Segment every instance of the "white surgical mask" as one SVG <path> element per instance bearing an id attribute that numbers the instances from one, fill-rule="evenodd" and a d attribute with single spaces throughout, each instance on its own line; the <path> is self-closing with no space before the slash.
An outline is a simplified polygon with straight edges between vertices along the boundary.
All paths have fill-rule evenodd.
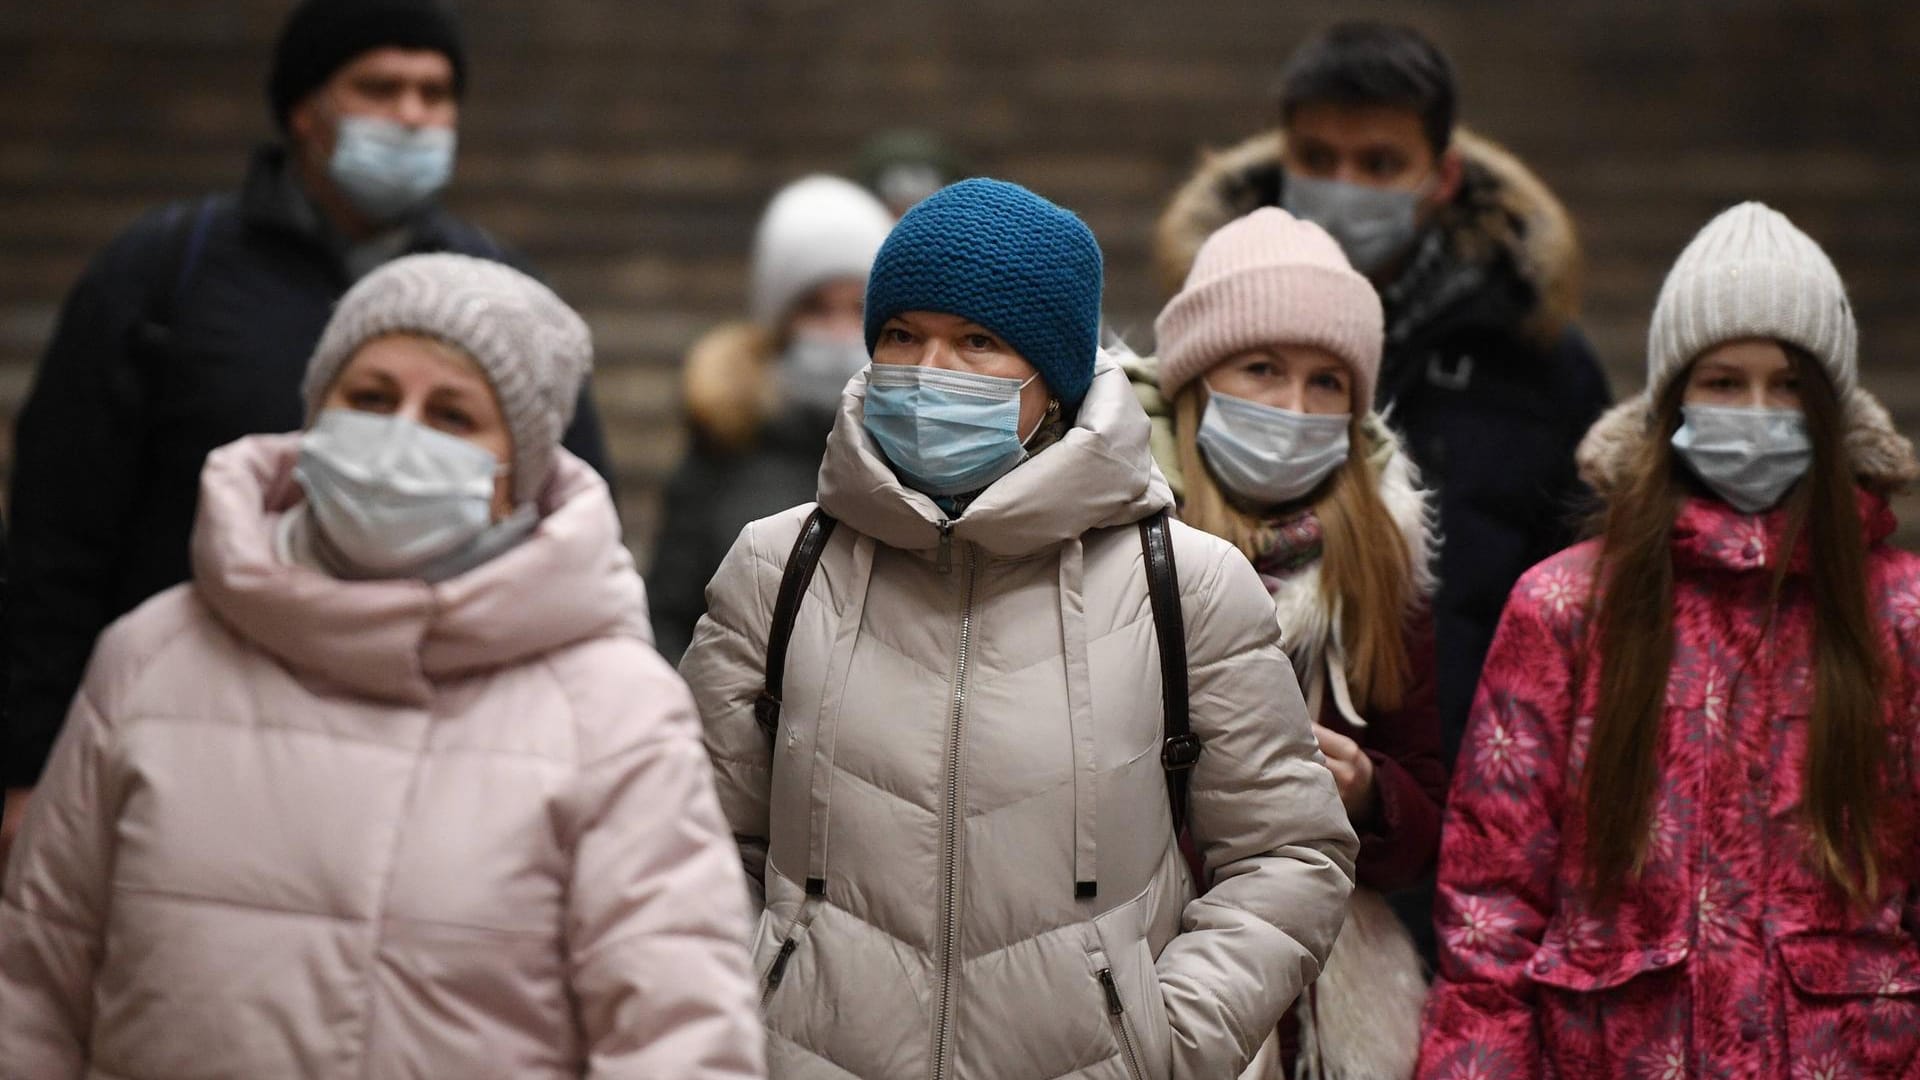
<path id="1" fill-rule="evenodd" d="M 457 134 L 451 127 L 411 127 L 378 117 L 346 116 L 339 118 L 334 149 L 329 162 L 329 175 L 354 207 L 377 223 L 393 222 L 433 198 L 447 185 L 453 170 Z"/>
<path id="2" fill-rule="evenodd" d="M 1290 174 L 1285 178 L 1281 204 L 1288 213 L 1321 226 L 1338 242 L 1354 269 L 1365 275 L 1373 274 L 1406 251 L 1418 233 L 1417 214 L 1419 203 L 1429 189 L 1427 183 L 1414 190 L 1386 189 L 1340 181 Z"/>
<path id="3" fill-rule="evenodd" d="M 1197 443 L 1214 478 L 1231 493 L 1248 502 L 1266 507 L 1292 502 L 1314 491 L 1349 455 L 1350 414 L 1306 414 L 1270 406 L 1212 391 L 1197 434 Z"/>
<path id="4" fill-rule="evenodd" d="M 1694 474 L 1723 500 L 1744 514 L 1758 513 L 1775 507 L 1811 465 L 1812 448 L 1803 413 L 1795 409 L 1690 405 L 1682 407 L 1683 421 L 1670 443 Z"/>
<path id="5" fill-rule="evenodd" d="M 481 537 L 491 526 L 495 482 L 503 467 L 492 453 L 474 444 L 403 418 L 345 409 L 327 409 L 302 439 L 294 476 L 307 495 L 307 505 L 324 542 L 359 576 L 373 578 L 407 577 Z"/>
<path id="6" fill-rule="evenodd" d="M 797 333 L 779 360 L 779 376 L 786 399 L 794 404 L 820 411 L 831 411 L 837 408 L 849 379 L 867 365 L 869 359 L 863 342 L 858 338 L 846 339 Z"/>

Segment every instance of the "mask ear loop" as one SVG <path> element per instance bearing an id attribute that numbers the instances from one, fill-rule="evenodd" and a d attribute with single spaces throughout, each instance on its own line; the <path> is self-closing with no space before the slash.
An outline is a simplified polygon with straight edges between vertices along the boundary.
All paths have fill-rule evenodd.
<path id="1" fill-rule="evenodd" d="M 1020 443 L 1023 447 L 1034 438 L 1045 425 L 1048 419 L 1058 414 L 1060 407 L 1058 399 L 1050 396 L 1042 417 L 1037 420 L 1032 431 L 1025 436 L 1020 438 Z M 1019 391 L 1023 393 L 1027 386 L 1040 377 L 1037 372 L 1019 385 Z"/>

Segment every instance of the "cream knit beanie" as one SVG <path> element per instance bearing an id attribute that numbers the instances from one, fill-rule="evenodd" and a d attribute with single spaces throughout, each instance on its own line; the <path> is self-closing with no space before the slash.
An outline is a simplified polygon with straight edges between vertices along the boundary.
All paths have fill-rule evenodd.
<path id="1" fill-rule="evenodd" d="M 774 197 L 761 218 L 754 240 L 750 308 L 751 317 L 768 330 L 778 330 L 794 305 L 807 291 L 836 278 L 852 278 L 864 283 L 876 255 L 894 225 L 892 216 L 875 196 L 850 181 L 829 175 L 812 175 L 789 184 Z"/>
<path id="2" fill-rule="evenodd" d="M 1702 353 L 1724 343 L 1744 339 L 1774 339 L 1801 347 L 1821 361 L 1842 400 L 1857 384 L 1857 328 L 1843 283 L 1824 250 L 1783 215 L 1759 202 L 1746 202 L 1725 211 L 1708 223 L 1684 249 L 1663 284 L 1651 321 L 1648 357 L 1648 389 L 1654 395 Z"/>
<path id="3" fill-rule="evenodd" d="M 386 264 L 356 283 L 341 299 L 309 363 L 304 384 L 308 423 L 312 423 L 343 367 L 366 342 L 386 334 L 415 333 L 442 340 L 471 356 L 488 378 L 499 401 L 513 439 L 512 488 L 516 504 L 534 500 L 545 483 L 592 363 L 591 337 L 584 320 L 545 286 L 506 265 L 463 255 L 446 253 L 408 256 Z"/>
<path id="4" fill-rule="evenodd" d="M 1279 208 L 1264 207 L 1217 230 L 1201 246 L 1181 292 L 1171 300 L 1156 322 L 1161 393 L 1170 400 L 1179 389 L 1231 355 L 1270 345 L 1309 345 L 1323 348 L 1345 360 L 1354 372 L 1353 409 L 1357 414 L 1370 410 L 1381 360 L 1384 330 L 1382 305 L 1372 285 L 1350 265 L 1336 242 L 1320 226 L 1295 218 Z"/>

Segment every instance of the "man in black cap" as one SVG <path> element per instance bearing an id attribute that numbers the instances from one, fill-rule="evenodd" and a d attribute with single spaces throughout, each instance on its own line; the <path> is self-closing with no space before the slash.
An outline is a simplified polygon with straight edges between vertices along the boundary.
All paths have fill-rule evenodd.
<path id="1" fill-rule="evenodd" d="M 17 427 L 12 487 L 8 658 L 12 679 L 0 728 L 0 784 L 8 791 L 0 829 L 0 860 L 71 702 L 98 634 L 120 614 L 189 577 L 188 545 L 205 454 L 243 435 L 302 427 L 301 377 L 333 304 L 354 281 L 393 257 L 421 251 L 452 251 L 515 263 L 499 243 L 435 205 L 452 169 L 466 58 L 453 16 L 432 0 L 305 0 L 290 14 L 276 48 L 267 94 L 281 138 L 257 151 L 241 190 L 163 207 L 140 219 L 96 257 L 68 297 Z M 596 414 L 584 400 L 565 445 L 608 473 Z"/>

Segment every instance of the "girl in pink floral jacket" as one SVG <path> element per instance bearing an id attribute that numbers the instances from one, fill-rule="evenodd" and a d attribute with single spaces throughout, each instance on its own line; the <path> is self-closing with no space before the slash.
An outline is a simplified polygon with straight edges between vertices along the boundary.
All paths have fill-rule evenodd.
<path id="1" fill-rule="evenodd" d="M 1857 335 L 1841 281 L 1823 252 L 1779 214 L 1752 202 L 1721 214 L 1696 237 L 1669 275 L 1653 317 L 1647 393 L 1604 416 L 1581 447 L 1581 470 L 1606 503 L 1601 536 L 1540 564 L 1517 584 L 1489 657 L 1456 773 L 1443 839 L 1438 912 L 1442 967 L 1427 1008 L 1419 1075 L 1428 1080 L 1505 1077 L 1920 1077 L 1920 876 L 1915 864 L 1917 664 L 1920 659 L 1920 559 L 1885 545 L 1893 526 L 1886 495 L 1920 474 L 1911 446 L 1857 381 Z"/>

